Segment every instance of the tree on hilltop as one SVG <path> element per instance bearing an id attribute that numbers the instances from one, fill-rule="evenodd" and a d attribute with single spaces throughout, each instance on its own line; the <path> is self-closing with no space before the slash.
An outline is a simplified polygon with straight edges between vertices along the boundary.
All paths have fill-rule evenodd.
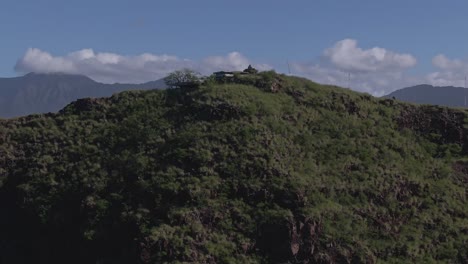
<path id="1" fill-rule="evenodd" d="M 171 73 L 167 76 L 164 79 L 164 81 L 168 87 L 173 88 L 179 88 L 183 86 L 194 85 L 196 85 L 200 83 L 201 79 L 201 74 L 197 72 L 187 68 L 183 68 L 185 69 L 175 71 Z"/>

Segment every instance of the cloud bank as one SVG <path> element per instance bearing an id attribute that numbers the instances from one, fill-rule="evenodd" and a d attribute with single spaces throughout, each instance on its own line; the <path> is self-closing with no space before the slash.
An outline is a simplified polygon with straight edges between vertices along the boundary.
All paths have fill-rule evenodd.
<path id="1" fill-rule="evenodd" d="M 456 59 L 451 59 L 442 54 L 439 54 L 433 58 L 432 62 L 433 66 L 438 70 L 427 75 L 428 82 L 434 85 L 441 86 L 456 86 L 463 87 L 464 85 L 465 78 L 468 72 L 468 61 L 464 60 Z"/>
<path id="2" fill-rule="evenodd" d="M 376 47 L 366 50 L 361 49 L 357 45 L 357 41 L 352 39 L 346 39 L 336 43 L 335 45 L 324 52 L 324 57 L 339 69 L 353 73 L 385 72 L 400 71 L 415 66 L 417 62 L 413 56 L 408 54 L 401 54 L 383 49 L 385 48 Z"/>
<path id="3" fill-rule="evenodd" d="M 372 94 L 376 96 L 381 96 L 399 88 L 420 83 L 422 79 L 418 77 L 408 75 L 406 71 L 416 65 L 417 61 L 415 57 L 409 54 L 405 54 L 392 51 L 378 47 L 367 49 L 360 48 L 357 41 L 352 39 L 344 39 L 336 43 L 331 47 L 323 51 L 319 60 L 306 62 L 299 62 L 293 63 L 293 69 L 297 73 L 320 83 L 337 85 Z"/>
<path id="4" fill-rule="evenodd" d="M 417 60 L 413 55 L 390 50 L 381 47 L 363 48 L 359 46 L 357 41 L 353 39 L 344 39 L 324 50 L 318 57 L 300 62 L 290 62 L 293 74 L 305 77 L 319 83 L 336 85 L 371 94 L 375 96 L 382 96 L 401 88 L 425 83 L 440 86 L 463 86 L 465 77 L 468 72 L 468 61 L 457 59 L 451 59 L 442 54 L 435 56 L 432 61 L 435 71 L 425 74 L 412 74 L 409 70 L 417 65 Z M 147 53 L 131 56 L 105 52 L 96 52 L 91 49 L 83 49 L 61 56 L 55 56 L 48 52 L 35 48 L 29 48 L 17 62 L 15 68 L 17 72 L 25 73 L 29 72 L 46 73 L 59 72 L 75 74 L 83 74 L 103 83 L 141 83 L 162 78 L 172 71 L 183 68 L 190 68 L 204 74 L 210 74 L 214 71 L 225 70 L 243 70 L 250 64 L 260 70 L 274 69 L 271 65 L 255 62 L 238 52 L 233 52 L 220 56 L 209 56 L 198 61 L 183 59 L 173 55 L 159 55 Z"/>
<path id="5" fill-rule="evenodd" d="M 190 68 L 206 74 L 219 70 L 241 70 L 246 68 L 250 64 L 261 70 L 271 69 L 272 67 L 266 64 L 255 64 L 239 52 L 232 52 L 224 56 L 214 56 L 208 57 L 200 61 L 194 61 L 186 59 L 181 59 L 176 56 L 166 55 L 158 55 L 147 53 L 135 56 L 126 56 L 113 53 L 97 52 L 91 49 L 84 49 L 70 53 L 64 56 L 55 56 L 45 51 L 31 47 L 17 62 L 15 69 L 18 72 L 23 72 L 50 73 L 57 72 L 86 75 L 95 80 L 106 83 L 140 83 L 154 80 L 162 78 L 172 71 L 183 68 Z"/>
<path id="6" fill-rule="evenodd" d="M 442 54 L 435 56 L 432 60 L 432 65 L 436 70 L 425 74 L 413 74 L 408 71 L 417 65 L 417 60 L 413 55 L 398 52 L 379 47 L 364 49 L 358 46 L 358 41 L 351 39 L 345 39 L 339 41 L 329 48 L 324 50 L 319 59 L 302 62 L 293 63 L 293 68 L 296 74 L 302 75 L 315 81 L 320 83 L 336 85 L 350 88 L 357 91 L 366 92 L 376 96 L 382 96 L 402 88 L 420 84 L 430 84 L 436 86 L 454 86 L 463 87 L 465 77 L 468 72 L 468 61 L 459 59 L 451 59 Z"/>

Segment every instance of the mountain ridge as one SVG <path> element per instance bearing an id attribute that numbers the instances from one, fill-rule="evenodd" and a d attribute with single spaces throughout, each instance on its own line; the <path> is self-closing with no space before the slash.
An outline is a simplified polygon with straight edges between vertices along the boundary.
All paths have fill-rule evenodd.
<path id="1" fill-rule="evenodd" d="M 452 107 L 464 107 L 465 103 L 464 99 L 466 95 L 468 98 L 468 90 L 462 87 L 446 86 L 435 86 L 427 84 L 422 84 L 420 85 L 412 86 L 395 91 L 383 97 L 386 98 L 394 98 L 406 102 L 422 104 L 428 104 L 445 106 Z"/>
<path id="2" fill-rule="evenodd" d="M 166 88 L 163 80 L 154 81 L 138 84 L 122 84 L 120 83 L 108 84 L 97 82 L 84 75 L 61 73 L 29 73 L 23 76 L 8 78 L 0 78 L 0 118 L 8 118 L 21 116 L 31 114 L 35 114 L 51 112 L 56 112 L 64 107 L 69 103 L 80 98 L 91 97 L 95 98 L 100 97 L 110 96 L 114 93 L 128 90 L 149 89 Z"/>

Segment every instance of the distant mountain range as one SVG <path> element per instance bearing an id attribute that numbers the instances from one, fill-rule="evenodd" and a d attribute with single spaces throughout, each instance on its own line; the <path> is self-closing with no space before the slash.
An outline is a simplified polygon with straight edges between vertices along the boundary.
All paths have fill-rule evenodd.
<path id="1" fill-rule="evenodd" d="M 465 107 L 465 97 L 466 95 L 468 100 L 468 90 L 461 87 L 456 87 L 450 86 L 444 87 L 440 87 L 429 85 L 418 85 L 412 87 L 404 88 L 391 93 L 384 97 L 390 98 L 394 97 L 396 99 L 407 102 L 422 104 L 426 104 L 439 105 L 453 107 Z"/>
<path id="2" fill-rule="evenodd" d="M 159 80 L 140 84 L 106 84 L 97 82 L 83 75 L 75 75 L 59 73 L 47 74 L 42 74 L 30 73 L 22 77 L 6 78 L 0 78 L 0 118 L 8 118 L 39 113 L 56 112 L 75 100 L 82 98 L 92 97 L 92 98 L 109 96 L 115 93 L 127 90 L 144 90 L 162 88 L 166 87 L 163 80 Z"/>
<path id="3" fill-rule="evenodd" d="M 90 97 L 94 98 L 110 96 L 115 93 L 128 90 L 163 89 L 167 87 L 162 79 L 140 84 L 106 84 L 97 82 L 85 76 L 60 73 L 44 74 L 30 73 L 20 77 L 8 78 L 0 78 L 0 118 L 9 118 L 33 114 L 56 112 L 63 108 L 68 104 L 78 99 Z M 465 94 L 468 101 L 468 89 L 450 86 L 444 87 L 438 87 L 424 84 L 405 88 L 398 90 L 387 95 L 385 97 L 413 103 L 439 105 L 453 107 L 465 107 Z"/>

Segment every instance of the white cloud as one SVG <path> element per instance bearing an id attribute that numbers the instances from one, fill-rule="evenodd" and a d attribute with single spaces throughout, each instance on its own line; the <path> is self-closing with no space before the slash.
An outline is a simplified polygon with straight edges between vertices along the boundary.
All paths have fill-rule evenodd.
<path id="1" fill-rule="evenodd" d="M 436 86 L 454 86 L 463 87 L 465 78 L 468 74 L 468 60 L 456 59 L 449 58 L 442 54 L 437 55 L 432 59 L 432 63 L 436 70 L 425 74 L 411 74 L 408 69 L 415 66 L 417 62 L 416 58 L 409 54 L 404 54 L 377 47 L 366 49 L 360 48 L 356 40 L 346 39 L 338 42 L 323 52 L 320 60 L 313 61 L 302 63 L 300 62 L 292 63 L 292 67 L 296 74 L 302 75 L 315 81 L 320 83 L 336 85 L 379 96 L 385 95 L 402 88 L 420 84 L 430 84 Z"/>
<path id="2" fill-rule="evenodd" d="M 212 56 L 207 58 L 203 60 L 203 66 L 207 67 L 211 70 L 216 69 L 222 69 L 236 71 L 242 70 L 248 67 L 252 63 L 244 56 L 238 52 L 232 52 L 225 56 Z M 272 69 L 271 65 L 265 64 L 252 64 L 252 66 L 262 71 Z"/>
<path id="3" fill-rule="evenodd" d="M 358 46 L 358 41 L 351 39 L 345 39 L 336 43 L 321 54 L 320 59 L 302 62 L 291 62 L 291 67 L 294 73 L 308 78 L 320 83 L 336 85 L 379 96 L 387 94 L 395 90 L 414 85 L 426 83 L 438 86 L 463 86 L 465 76 L 468 72 L 468 61 L 457 59 L 451 59 L 442 54 L 435 56 L 431 62 L 437 70 L 431 73 L 418 75 L 410 74 L 407 70 L 417 64 L 416 58 L 409 54 L 404 54 L 378 47 L 364 49 Z M 56 56 L 36 48 L 31 48 L 26 51 L 23 57 L 18 60 L 15 69 L 19 72 L 36 72 L 41 73 L 60 72 L 86 75 L 98 81 L 109 83 L 117 82 L 138 83 L 154 80 L 165 77 L 169 73 L 180 68 L 190 68 L 206 75 L 219 70 L 243 70 L 250 64 L 260 70 L 267 70 L 272 69 L 271 65 L 255 63 L 239 52 L 232 52 L 222 56 L 212 56 L 196 61 L 165 54 L 159 55 L 147 53 L 132 56 L 103 52 L 96 52 L 91 49 L 84 49 L 72 52 L 64 56 Z"/>
<path id="4" fill-rule="evenodd" d="M 208 74 L 218 70 L 241 70 L 246 68 L 250 64 L 261 70 L 271 69 L 272 67 L 266 64 L 255 64 L 238 52 L 234 52 L 230 53 L 225 56 L 214 56 L 206 58 L 198 62 L 169 55 L 158 55 L 147 53 L 135 56 L 128 56 L 112 53 L 101 52 L 96 53 L 91 49 L 85 49 L 72 52 L 64 56 L 54 56 L 49 53 L 38 49 L 32 48 L 27 50 L 23 57 L 19 59 L 15 67 L 18 72 L 31 72 L 44 73 L 59 72 L 86 75 L 98 81 L 109 83 L 118 82 L 139 83 L 154 80 L 165 77 L 169 73 L 175 70 L 183 68 L 191 68 L 204 74 Z"/>
<path id="5" fill-rule="evenodd" d="M 294 63 L 292 66 L 294 72 L 304 76 L 319 83 L 326 84 L 335 85 L 352 89 L 361 92 L 365 92 L 377 96 L 382 96 L 388 94 L 393 91 L 402 88 L 423 83 L 424 81 L 423 77 L 413 76 L 400 72 L 387 72 L 351 73 L 332 67 L 327 67 L 320 64 L 314 64 Z"/>
<path id="6" fill-rule="evenodd" d="M 91 59 L 96 56 L 95 55 L 94 51 L 91 49 L 85 49 L 70 53 L 69 56 L 70 57 L 74 59 L 79 60 Z M 27 51 L 26 53 L 27 55 L 29 51 Z M 41 52 L 43 51 L 38 50 Z M 49 56 L 51 56 L 50 54 Z"/>
<path id="7" fill-rule="evenodd" d="M 377 47 L 365 50 L 362 49 L 357 46 L 357 41 L 352 39 L 345 39 L 338 42 L 332 47 L 324 51 L 324 55 L 329 61 L 339 69 L 351 72 L 351 73 L 391 71 L 400 71 L 415 66 L 417 62 L 413 56 L 408 54 L 401 54 Z"/>
<path id="8" fill-rule="evenodd" d="M 432 61 L 432 64 L 436 67 L 443 70 L 448 70 L 461 69 L 467 66 L 462 62 L 463 61 L 456 59 L 452 60 L 448 58 L 444 55 L 442 54 L 438 54 L 440 55 L 435 56 Z"/>
<path id="9" fill-rule="evenodd" d="M 211 66 L 220 68 L 221 69 L 234 70 L 238 70 L 245 69 L 246 65 L 250 64 L 249 63 L 248 59 L 238 52 L 232 52 L 225 56 L 226 57 L 218 56 L 214 56 L 204 59 L 204 63 Z"/>
<path id="10" fill-rule="evenodd" d="M 458 86 L 458 87 L 463 85 L 463 80 L 458 77 L 452 72 L 435 72 L 427 74 L 426 78 L 426 82 L 432 85 L 437 86 Z"/>
<path id="11" fill-rule="evenodd" d="M 69 72 L 73 72 L 76 70 L 72 62 L 63 58 L 59 57 L 54 57 L 48 53 L 41 51 L 42 50 L 32 48 L 27 51 L 23 58 L 18 61 L 17 67 L 22 67 L 27 65 L 29 68 L 36 69 L 40 68 L 42 72 L 53 72 L 60 71 Z"/>
<path id="12" fill-rule="evenodd" d="M 292 63 L 293 70 L 297 73 L 320 83 L 329 84 L 351 88 L 351 89 L 372 94 L 376 96 L 381 96 L 403 87 L 419 84 L 423 79 L 418 77 L 411 76 L 405 73 L 406 70 L 416 65 L 417 61 L 411 54 L 402 54 L 377 47 L 369 49 L 363 49 L 357 46 L 357 40 L 349 39 L 345 39 L 337 43 L 324 51 L 319 62 Z"/>
<path id="13" fill-rule="evenodd" d="M 450 59 L 443 54 L 439 54 L 433 58 L 432 62 L 433 66 L 437 68 L 437 71 L 431 73 L 426 76 L 426 79 L 428 83 L 438 86 L 452 86 L 463 87 L 464 85 L 465 76 L 468 74 L 468 61 L 459 59 Z"/>

